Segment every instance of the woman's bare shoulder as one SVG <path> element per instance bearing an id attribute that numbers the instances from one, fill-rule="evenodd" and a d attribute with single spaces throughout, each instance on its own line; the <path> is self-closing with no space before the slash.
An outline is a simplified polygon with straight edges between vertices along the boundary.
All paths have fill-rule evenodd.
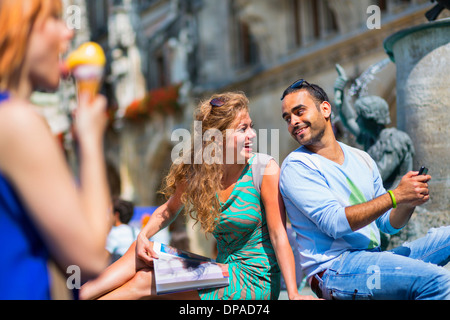
<path id="1" fill-rule="evenodd" d="M 12 132 L 16 135 L 20 135 L 21 133 L 30 134 L 34 130 L 39 130 L 39 129 L 47 131 L 49 128 L 47 123 L 43 117 L 37 112 L 37 107 L 26 101 L 20 100 L 15 100 L 11 99 L 11 100 L 4 102 L 0 105 L 0 132 L 7 136 L 8 132 Z"/>
<path id="2" fill-rule="evenodd" d="M 11 100 L 0 105 L 0 163 L 4 160 L 8 160 L 12 154 L 21 151 L 31 153 L 34 149 L 39 147 L 43 150 L 53 138 L 49 125 L 43 117 L 36 111 L 36 107 L 26 102 Z"/>

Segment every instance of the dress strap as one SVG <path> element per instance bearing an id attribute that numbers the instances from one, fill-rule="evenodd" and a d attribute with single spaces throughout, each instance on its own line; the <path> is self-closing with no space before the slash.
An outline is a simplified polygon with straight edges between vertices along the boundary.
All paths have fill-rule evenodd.
<path id="1" fill-rule="evenodd" d="M 0 103 L 9 99 L 9 93 L 7 92 L 0 92 Z"/>
<path id="2" fill-rule="evenodd" d="M 267 154 L 257 153 L 253 161 L 252 166 L 252 173 L 253 183 L 256 190 L 260 193 L 261 193 L 261 186 L 264 174 L 265 169 L 270 161 L 275 158 Z"/>

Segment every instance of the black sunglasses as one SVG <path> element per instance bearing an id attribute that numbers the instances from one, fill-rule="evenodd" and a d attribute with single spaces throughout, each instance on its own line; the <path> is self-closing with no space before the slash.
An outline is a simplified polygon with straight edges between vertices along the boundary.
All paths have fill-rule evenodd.
<path id="1" fill-rule="evenodd" d="M 302 87 L 304 85 L 311 86 L 307 81 L 303 79 L 299 79 L 289 86 L 283 93 L 281 100 L 283 100 L 288 93 L 290 89 L 298 89 Z"/>
<path id="2" fill-rule="evenodd" d="M 210 101 L 210 105 L 214 107 L 222 107 L 225 103 L 224 101 L 219 98 L 216 98 Z"/>

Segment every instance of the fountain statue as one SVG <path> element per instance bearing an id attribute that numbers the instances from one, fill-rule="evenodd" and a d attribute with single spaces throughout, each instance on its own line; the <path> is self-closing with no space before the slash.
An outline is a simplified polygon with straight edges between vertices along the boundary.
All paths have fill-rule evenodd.
<path id="1" fill-rule="evenodd" d="M 364 147 L 364 149 L 376 162 L 386 189 L 395 188 L 401 180 L 402 176 L 413 169 L 414 146 L 408 134 L 394 127 L 390 128 L 385 127 L 391 123 L 388 104 L 382 97 L 366 95 L 364 89 L 367 84 L 367 80 L 362 83 L 357 83 L 356 89 L 352 86 L 353 94 L 346 94 L 345 87 L 350 83 L 344 69 L 340 65 L 336 65 L 338 76 L 335 82 L 335 106 L 343 123 L 356 138 L 358 143 Z M 377 68 L 381 65 L 386 65 L 385 60 L 368 68 L 373 70 Z M 353 105 L 351 96 L 358 94 L 358 97 Z M 365 74 L 374 74 L 370 70 Z"/>
<path id="2" fill-rule="evenodd" d="M 444 9 L 450 9 L 450 0 L 432 0 L 430 1 L 434 2 L 436 1 L 437 3 L 433 8 L 428 11 L 427 11 L 425 15 L 428 20 L 429 21 L 433 21 L 437 19 L 437 18 L 441 13 Z"/>

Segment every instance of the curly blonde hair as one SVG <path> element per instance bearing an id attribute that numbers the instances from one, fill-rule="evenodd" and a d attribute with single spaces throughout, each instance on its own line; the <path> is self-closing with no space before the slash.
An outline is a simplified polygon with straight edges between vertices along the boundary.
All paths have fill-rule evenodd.
<path id="1" fill-rule="evenodd" d="M 201 148 L 194 149 L 194 144 L 192 143 L 188 159 L 192 160 L 179 163 L 173 163 L 168 174 L 164 180 L 163 188 L 160 192 L 168 198 L 174 194 L 177 186 L 183 185 L 185 190 L 181 197 L 181 201 L 185 207 L 185 213 L 198 222 L 206 233 L 213 233 L 216 223 L 221 211 L 218 194 L 222 189 L 223 165 L 216 162 L 209 164 L 204 162 L 200 164 L 196 164 L 194 160 L 196 156 L 195 152 L 203 152 L 207 148 L 211 148 L 211 144 L 222 145 L 213 150 L 221 150 L 223 146 L 223 141 L 216 141 L 212 139 L 212 141 L 204 142 Z M 232 129 L 233 124 L 242 111 L 249 112 L 249 101 L 243 92 L 229 92 L 221 94 L 216 94 L 206 100 L 201 101 L 196 110 L 194 116 L 194 121 L 201 121 L 202 127 L 202 138 L 206 131 L 213 129 L 220 131 L 225 138 L 227 129 Z M 212 106 L 211 101 L 215 99 L 217 99 L 224 104 L 220 106 Z M 213 156 L 221 158 L 223 154 L 216 154 Z"/>

